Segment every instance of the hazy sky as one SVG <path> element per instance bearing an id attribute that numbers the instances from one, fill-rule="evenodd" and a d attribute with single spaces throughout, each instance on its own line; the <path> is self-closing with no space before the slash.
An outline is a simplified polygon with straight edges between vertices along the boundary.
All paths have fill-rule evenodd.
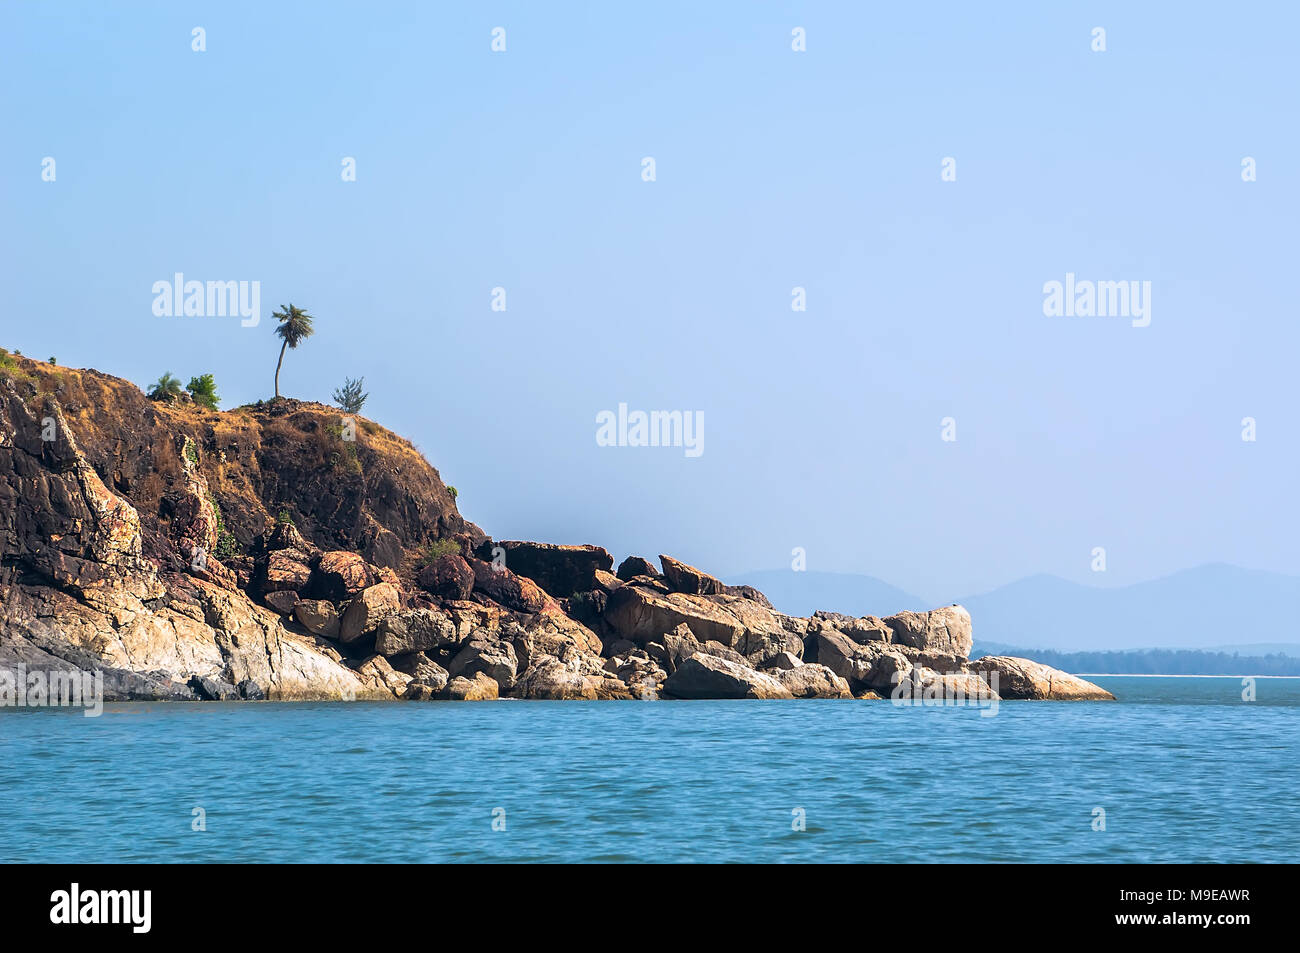
<path id="1" fill-rule="evenodd" d="M 6 298 L 0 344 L 136 380 L 214 372 L 226 407 L 270 396 L 277 346 L 269 311 L 290 300 L 316 316 L 317 336 L 286 358 L 281 387 L 290 396 L 326 400 L 346 374 L 367 378 L 367 415 L 412 438 L 459 494 L 462 511 L 496 537 L 602 543 L 617 554 L 670 552 L 720 574 L 789 566 L 793 546 L 806 548 L 808 569 L 867 573 L 936 599 L 963 596 L 1039 571 L 1116 586 L 1214 560 L 1297 574 L 1297 374 L 1297 6 L 1290 4 L 858 4 L 117 4 L 7 2 L 0 4 L 0 271 Z M 263 322 L 154 316 L 152 284 L 179 271 L 194 280 L 260 280 Z M 702 412 L 704 450 L 597 446 L 597 413 L 629 408 Z M 1150 326 L 1121 317 L 1045 317 L 1043 284 L 1077 279 L 1151 282 Z M 343 157 L 356 158 L 356 182 L 341 181 Z M 507 311 L 492 311 L 492 288 L 506 288 Z M 807 311 L 792 311 L 792 288 L 806 288 Z M 1245 156 L 1256 159 L 1258 182 L 1242 182 Z M 1241 440 L 1245 416 L 1257 419 L 1257 441 Z M 506 52 L 491 50 L 493 27 L 506 29 Z M 955 158 L 957 181 L 941 181 L 943 158 Z M 1089 568 L 1097 546 L 1106 548 L 1107 572 Z M 793 28 L 806 29 L 806 52 L 791 50 Z M 205 29 L 206 52 L 192 51 L 192 28 Z M 955 419 L 956 441 L 941 440 L 942 418 Z M 1106 28 L 1106 52 L 1091 50 L 1096 26 Z M 55 158 L 56 181 L 42 181 L 43 158 Z M 656 181 L 643 180 L 642 158 L 654 157 Z"/>

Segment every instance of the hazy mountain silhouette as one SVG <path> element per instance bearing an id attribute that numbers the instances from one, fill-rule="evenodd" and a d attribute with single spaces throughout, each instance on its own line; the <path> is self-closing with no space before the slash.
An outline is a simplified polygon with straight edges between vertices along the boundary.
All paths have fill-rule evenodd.
<path id="1" fill-rule="evenodd" d="M 988 592 L 955 600 L 971 611 L 976 642 L 1028 649 L 1072 651 L 1160 648 L 1188 648 L 1257 653 L 1265 644 L 1273 651 L 1300 651 L 1300 629 L 1289 623 L 1291 607 L 1300 605 L 1300 577 L 1219 564 L 1209 564 L 1129 586 L 1105 588 L 1084 585 L 1046 574 L 1027 577 Z M 928 609 L 940 604 L 905 592 L 869 575 L 769 570 L 746 573 L 728 581 L 749 583 L 763 591 L 780 611 L 804 616 L 819 609 L 883 616 L 905 609 Z"/>

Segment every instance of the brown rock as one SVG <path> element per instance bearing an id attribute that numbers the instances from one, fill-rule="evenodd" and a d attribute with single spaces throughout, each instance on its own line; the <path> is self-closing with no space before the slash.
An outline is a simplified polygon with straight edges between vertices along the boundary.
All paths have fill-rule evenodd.
<path id="1" fill-rule="evenodd" d="M 453 554 L 447 554 L 435 558 L 432 562 L 421 568 L 417 576 L 417 583 L 420 587 L 433 594 L 444 598 L 462 600 L 468 598 L 473 588 L 475 579 L 474 572 L 463 557 Z"/>
<path id="2" fill-rule="evenodd" d="M 955 605 L 926 612 L 903 612 L 883 620 L 893 633 L 892 642 L 921 649 L 968 657 L 972 646 L 972 628 L 970 615 L 963 607 Z"/>
<path id="3" fill-rule="evenodd" d="M 507 568 L 494 566 L 482 560 L 472 558 L 467 561 L 474 574 L 474 588 L 509 609 L 524 612 L 539 612 L 548 607 L 558 608 L 558 604 L 532 580 L 519 576 Z"/>
<path id="4" fill-rule="evenodd" d="M 814 664 L 802 664 L 790 669 L 777 669 L 772 672 L 786 689 L 796 698 L 851 698 L 850 686 L 848 682 L 823 665 Z"/>
<path id="5" fill-rule="evenodd" d="M 263 597 L 263 601 L 269 606 L 281 614 L 287 616 L 291 614 L 299 599 L 297 593 L 292 591 L 278 591 L 266 593 Z"/>
<path id="6" fill-rule="evenodd" d="M 682 699 L 789 699 L 794 695 L 776 678 L 730 661 L 701 653 L 697 654 L 681 663 L 663 684 L 664 695 Z"/>
<path id="7" fill-rule="evenodd" d="M 652 579 L 659 576 L 658 570 L 647 560 L 638 556 L 628 556 L 619 565 L 617 571 L 617 579 L 624 581 L 629 581 L 638 576 L 644 576 Z"/>
<path id="8" fill-rule="evenodd" d="M 479 550 L 480 556 L 490 560 L 492 548 L 500 547 L 504 552 L 505 567 L 514 573 L 532 580 L 549 594 L 558 597 L 566 597 L 578 592 L 588 592 L 597 587 L 596 571 L 610 571 L 613 565 L 612 556 L 602 547 L 591 545 L 564 545 L 526 541 L 507 540 L 484 544 Z"/>
<path id="9" fill-rule="evenodd" d="M 300 600 L 293 606 L 294 618 L 312 633 L 330 638 L 337 638 L 339 634 L 339 619 L 337 611 L 333 603 L 326 600 Z"/>
<path id="10" fill-rule="evenodd" d="M 298 592 L 306 588 L 311 578 L 311 570 L 308 564 L 309 556 L 301 551 L 287 549 L 269 553 L 267 559 L 263 587 L 266 591 L 287 590 Z"/>
<path id="11" fill-rule="evenodd" d="M 462 639 L 462 631 L 456 620 L 450 613 L 437 609 L 422 608 L 390 612 L 379 622 L 376 631 L 376 652 L 387 657 L 427 651 L 457 644 Z"/>
<path id="12" fill-rule="evenodd" d="M 322 554 L 313 572 L 312 588 L 322 596 L 336 601 L 349 598 L 364 589 L 375 584 L 378 580 L 375 572 L 362 557 L 354 553 L 343 551 L 333 551 Z"/>
<path id="13" fill-rule="evenodd" d="M 446 700 L 473 701 L 496 700 L 499 696 L 499 687 L 497 682 L 483 673 L 478 671 L 471 679 L 461 676 L 451 678 L 444 689 L 439 693 L 439 697 Z"/>
<path id="14" fill-rule="evenodd" d="M 593 700 L 597 698 L 596 688 L 574 666 L 568 665 L 551 656 L 543 656 L 520 678 L 514 693 L 517 697 L 536 700 L 574 700 L 578 699 Z"/>
<path id="15" fill-rule="evenodd" d="M 1113 694 L 1090 682 L 1034 661 L 1015 657 L 997 656 L 986 656 L 967 663 L 968 670 L 982 675 L 994 691 L 1003 699 L 1054 700 L 1114 700 Z"/>
<path id="16" fill-rule="evenodd" d="M 715 595 L 725 593 L 726 587 L 722 581 L 694 567 L 666 555 L 659 555 L 665 578 L 672 591 L 690 595 Z"/>
<path id="17" fill-rule="evenodd" d="M 339 640 L 345 643 L 349 643 L 376 631 L 385 618 L 401 609 L 402 600 L 400 591 L 390 583 L 380 583 L 362 590 L 349 604 L 340 622 Z"/>

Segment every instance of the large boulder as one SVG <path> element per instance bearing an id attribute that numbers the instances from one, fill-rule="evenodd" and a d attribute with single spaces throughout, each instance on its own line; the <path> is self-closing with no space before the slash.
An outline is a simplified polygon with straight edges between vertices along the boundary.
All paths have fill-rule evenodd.
<path id="1" fill-rule="evenodd" d="M 496 700 L 499 696 L 499 684 L 482 672 L 478 672 L 471 678 L 459 676 L 450 679 L 446 686 L 438 693 L 438 697 L 446 700 L 475 701 Z"/>
<path id="2" fill-rule="evenodd" d="M 383 582 L 364 589 L 351 600 L 340 621 L 339 638 L 341 642 L 350 643 L 376 631 L 385 618 L 402 608 L 402 594 L 392 583 Z"/>
<path id="3" fill-rule="evenodd" d="M 718 641 L 727 646 L 734 645 L 745 632 L 745 626 L 735 615 L 704 597 L 674 593 L 662 594 L 634 585 L 624 585 L 610 595 L 603 619 L 618 635 L 642 645 L 672 631 L 680 624 L 686 623 L 697 639 Z"/>
<path id="4" fill-rule="evenodd" d="M 314 634 L 333 639 L 338 637 L 340 620 L 334 603 L 327 600 L 301 600 L 294 604 L 293 613 L 298 622 Z"/>
<path id="5" fill-rule="evenodd" d="M 597 573 L 612 570 L 613 558 L 606 549 L 593 545 L 565 545 L 525 541 L 508 540 L 484 544 L 479 551 L 480 555 L 490 558 L 491 549 L 498 547 L 504 551 L 505 566 L 511 571 L 534 581 L 548 593 L 557 597 L 566 597 L 574 593 L 590 591 L 598 586 Z"/>
<path id="6" fill-rule="evenodd" d="M 346 599 L 379 581 L 378 575 L 360 555 L 345 551 L 331 551 L 321 555 L 313 571 L 311 585 L 313 593 L 323 598 L 336 601 Z"/>
<path id="7" fill-rule="evenodd" d="M 416 582 L 421 588 L 433 594 L 444 598 L 462 600 L 468 598 L 474 586 L 475 574 L 463 557 L 455 554 L 445 554 L 437 557 L 418 571 Z"/>
<path id="8" fill-rule="evenodd" d="M 389 660 L 394 670 L 407 674 L 415 681 L 427 686 L 429 691 L 425 696 L 431 696 L 445 687 L 450 677 L 448 672 L 422 652 L 415 652 L 394 657 Z"/>
<path id="9" fill-rule="evenodd" d="M 514 691 L 516 697 L 535 700 L 597 700 L 596 687 L 579 671 L 577 666 L 565 663 L 551 656 L 543 656 L 519 679 Z"/>
<path id="10" fill-rule="evenodd" d="M 375 651 L 389 657 L 416 652 L 422 652 L 454 645 L 460 640 L 461 633 L 453 617 L 445 611 L 426 608 L 420 608 L 394 612 L 386 616 L 377 627 Z"/>
<path id="11" fill-rule="evenodd" d="M 642 557 L 636 556 L 628 556 L 619 564 L 616 575 L 619 580 L 628 581 L 640 576 L 654 578 L 660 575 L 652 563 Z"/>
<path id="12" fill-rule="evenodd" d="M 972 630 L 971 617 L 966 609 L 958 605 L 954 605 L 926 612 L 903 612 L 885 619 L 884 624 L 888 626 L 893 635 L 892 642 L 921 649 L 968 657 L 972 646 Z"/>
<path id="13" fill-rule="evenodd" d="M 310 582 L 312 570 L 309 565 L 310 557 L 304 552 L 286 549 L 272 552 L 268 554 L 261 586 L 264 591 L 291 590 L 297 592 L 304 590 Z"/>
<path id="14" fill-rule="evenodd" d="M 672 591 L 691 595 L 715 595 L 724 593 L 727 587 L 721 580 L 674 558 L 666 555 L 659 555 L 664 575 Z"/>
<path id="15" fill-rule="evenodd" d="M 794 697 L 779 679 L 725 659 L 699 653 L 682 662 L 663 684 L 663 694 L 680 699 L 789 699 Z"/>
<path id="16" fill-rule="evenodd" d="M 980 674 L 1002 699 L 1059 700 L 1115 700 L 1112 693 L 1090 682 L 1040 663 L 1021 658 L 1002 656 L 986 656 L 967 663 L 968 670 Z"/>
<path id="17" fill-rule="evenodd" d="M 535 613 L 549 607 L 558 608 L 558 604 L 532 580 L 517 574 L 508 568 L 497 566 L 485 561 L 471 558 L 467 561 L 474 574 L 474 589 L 509 609 L 522 612 Z"/>
<path id="18" fill-rule="evenodd" d="M 515 685 L 518 663 L 516 653 L 510 642 L 500 639 L 475 636 L 465 643 L 451 660 L 446 669 L 454 677 L 459 676 L 470 677 L 481 673 L 494 680 L 502 690 L 508 691 Z"/>
<path id="19" fill-rule="evenodd" d="M 814 663 L 801 665 L 788 669 L 780 668 L 770 671 L 795 698 L 852 698 L 849 683 L 845 679 L 837 675 L 826 666 Z"/>

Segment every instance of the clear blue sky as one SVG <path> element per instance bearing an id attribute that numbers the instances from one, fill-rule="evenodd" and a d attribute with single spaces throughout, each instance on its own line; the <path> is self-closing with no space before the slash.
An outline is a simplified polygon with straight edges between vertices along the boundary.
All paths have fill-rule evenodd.
<path id="1" fill-rule="evenodd" d="M 0 344 L 136 380 L 215 372 L 226 407 L 269 396 L 277 348 L 269 318 L 250 330 L 227 318 L 155 318 L 150 286 L 180 270 L 191 278 L 261 280 L 263 311 L 290 300 L 315 314 L 318 334 L 285 361 L 284 392 L 324 401 L 347 374 L 367 377 L 369 416 L 412 438 L 459 492 L 463 512 L 497 537 L 600 543 L 622 554 L 671 552 L 718 573 L 789 566 L 791 547 L 806 547 L 809 569 L 870 574 L 940 601 L 1042 571 L 1093 584 L 1124 584 L 1213 560 L 1297 574 L 1297 197 L 1297 7 L 1292 4 L 622 4 L 34 3 L 0 4 L 0 272 L 6 297 Z M 595 415 L 618 406 L 703 411 L 706 452 L 596 446 Z M 1152 281 L 1152 322 L 1043 316 L 1043 283 L 1078 277 Z M 1108 573 L 1090 572 L 1092 547 L 1107 548 Z M 508 312 L 489 310 L 492 287 L 507 288 Z M 1258 182 L 1241 182 L 1242 156 L 1258 160 Z M 1258 442 L 1240 440 L 1242 417 L 1258 419 Z M 790 311 L 792 287 L 807 288 L 808 311 Z M 356 157 L 358 181 L 340 181 L 342 157 Z M 1107 52 L 1090 51 L 1092 27 L 1107 29 Z M 807 29 L 807 53 L 789 49 L 794 26 Z M 957 182 L 939 180 L 943 157 L 957 159 Z M 641 157 L 656 158 L 657 182 L 641 181 Z M 957 442 L 939 439 L 944 416 L 957 419 Z M 490 51 L 494 26 L 506 28 L 507 52 Z M 44 156 L 56 158 L 57 181 L 40 180 Z M 206 53 L 190 50 L 194 26 L 206 29 Z"/>

